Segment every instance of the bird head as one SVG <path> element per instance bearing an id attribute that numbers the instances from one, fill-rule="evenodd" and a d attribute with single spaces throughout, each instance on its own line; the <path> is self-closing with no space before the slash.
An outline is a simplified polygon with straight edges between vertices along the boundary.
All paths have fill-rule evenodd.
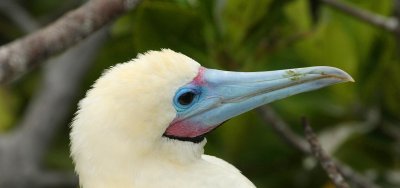
<path id="1" fill-rule="evenodd" d="M 104 73 L 87 93 L 86 97 L 79 103 L 79 109 L 72 124 L 71 139 L 71 153 L 76 165 L 76 169 L 80 176 L 89 176 L 105 169 L 109 173 L 116 173 L 126 169 L 135 169 L 140 165 L 139 158 L 146 159 L 154 157 L 161 158 L 178 163 L 193 160 L 202 154 L 205 141 L 204 136 L 226 121 L 233 117 L 267 103 L 299 93 L 316 89 L 341 82 L 352 81 L 351 77 L 340 69 L 329 67 L 314 67 L 262 72 L 231 72 L 204 68 L 194 60 L 182 54 L 169 50 L 147 52 L 128 62 L 116 65 Z"/>

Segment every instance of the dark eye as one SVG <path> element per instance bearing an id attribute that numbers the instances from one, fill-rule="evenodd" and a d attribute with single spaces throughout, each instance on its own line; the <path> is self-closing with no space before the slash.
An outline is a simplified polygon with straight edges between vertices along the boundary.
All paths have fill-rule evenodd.
<path id="1" fill-rule="evenodd" d="M 184 93 L 178 97 L 178 101 L 180 105 L 188 105 L 192 103 L 196 95 L 194 92 L 189 91 L 189 92 Z"/>
<path id="2" fill-rule="evenodd" d="M 178 112 L 181 112 L 187 109 L 188 109 L 195 104 L 199 100 L 200 96 L 200 91 L 198 88 L 192 87 L 183 87 L 185 88 L 180 88 L 175 95 L 173 100 L 173 104 L 175 108 Z"/>

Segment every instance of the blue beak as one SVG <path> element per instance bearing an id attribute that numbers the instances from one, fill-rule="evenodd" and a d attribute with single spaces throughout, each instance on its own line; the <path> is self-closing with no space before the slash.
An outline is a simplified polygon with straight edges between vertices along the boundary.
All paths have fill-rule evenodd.
<path id="1" fill-rule="evenodd" d="M 181 90 L 193 92 L 193 101 L 185 108 L 177 108 L 177 116 L 167 129 L 164 135 L 182 140 L 197 141 L 201 141 L 205 134 L 209 132 L 225 121 L 233 117 L 265 104 L 300 93 L 317 89 L 334 84 L 349 81 L 354 81 L 350 75 L 338 68 L 320 66 L 322 67 L 313 67 L 263 72 L 233 72 L 202 68 L 198 76 L 193 82 L 182 87 L 177 93 L 178 98 Z"/>

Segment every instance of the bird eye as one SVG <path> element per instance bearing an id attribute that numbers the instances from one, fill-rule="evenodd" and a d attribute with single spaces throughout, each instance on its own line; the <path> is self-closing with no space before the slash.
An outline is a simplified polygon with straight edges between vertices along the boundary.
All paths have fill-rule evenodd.
<path id="1" fill-rule="evenodd" d="M 198 89 L 185 87 L 186 88 L 182 88 L 179 90 L 177 92 L 174 99 L 174 104 L 176 108 L 178 111 L 182 111 L 189 108 L 190 107 L 197 101 L 199 97 L 199 93 Z"/>
<path id="2" fill-rule="evenodd" d="M 185 106 L 191 104 L 194 99 L 196 94 L 194 92 L 190 91 L 185 93 L 184 93 L 178 97 L 178 100 L 179 104 L 180 104 Z"/>

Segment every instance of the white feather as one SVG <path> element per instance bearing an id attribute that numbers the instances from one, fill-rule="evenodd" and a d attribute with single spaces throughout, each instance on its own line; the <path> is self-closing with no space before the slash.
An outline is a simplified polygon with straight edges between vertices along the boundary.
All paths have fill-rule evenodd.
<path id="1" fill-rule="evenodd" d="M 200 65 L 186 56 L 169 50 L 148 52 L 129 62 L 117 65 L 104 73 L 87 93 L 86 97 L 79 102 L 79 109 L 72 124 L 71 139 L 71 155 L 75 163 L 75 169 L 79 176 L 81 186 L 85 188 L 101 188 L 166 187 L 253 187 L 255 186 L 234 167 L 225 161 L 211 156 L 203 155 L 203 148 L 206 142 L 194 143 L 169 139 L 161 136 L 176 114 L 171 102 L 176 90 L 180 87 L 190 82 L 197 74 Z"/>

